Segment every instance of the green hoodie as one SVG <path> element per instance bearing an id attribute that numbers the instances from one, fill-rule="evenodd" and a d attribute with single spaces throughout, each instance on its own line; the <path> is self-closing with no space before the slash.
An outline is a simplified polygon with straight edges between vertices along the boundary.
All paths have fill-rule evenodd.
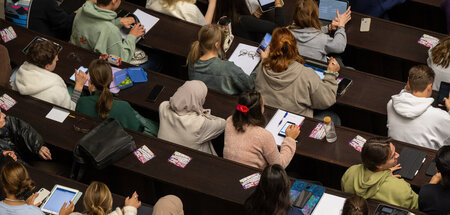
<path id="1" fill-rule="evenodd" d="M 398 206 L 411 209 L 418 209 L 418 196 L 411 188 L 410 184 L 403 180 L 392 176 L 390 170 L 375 172 L 371 171 L 360 164 L 351 167 L 346 171 L 341 180 L 341 187 L 344 192 L 355 194 L 367 199 L 369 198 L 389 203 Z"/>
<path id="2" fill-rule="evenodd" d="M 128 34 L 123 41 L 120 29 L 122 26 L 119 18 L 116 18 L 117 14 L 113 11 L 99 8 L 96 4 L 90 1 L 86 1 L 80 9 L 74 19 L 71 38 L 71 43 L 90 50 L 104 54 L 105 53 L 121 57 L 122 61 L 129 62 L 134 54 L 136 43 L 136 37 L 132 35 Z"/>

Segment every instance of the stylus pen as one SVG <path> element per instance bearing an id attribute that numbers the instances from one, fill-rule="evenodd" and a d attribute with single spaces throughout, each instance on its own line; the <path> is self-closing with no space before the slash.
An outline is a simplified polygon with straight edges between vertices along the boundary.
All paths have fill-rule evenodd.
<path id="1" fill-rule="evenodd" d="M 286 112 L 282 119 L 280 121 L 278 125 L 279 127 L 281 125 L 283 121 L 286 117 L 288 114 L 288 112 Z"/>

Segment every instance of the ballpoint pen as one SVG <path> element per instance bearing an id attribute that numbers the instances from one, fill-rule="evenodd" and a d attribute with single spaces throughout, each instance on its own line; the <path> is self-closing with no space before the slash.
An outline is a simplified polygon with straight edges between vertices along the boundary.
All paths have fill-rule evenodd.
<path id="1" fill-rule="evenodd" d="M 279 127 L 281 125 L 283 120 L 285 119 L 288 114 L 287 110 L 283 117 L 280 121 L 278 125 Z"/>

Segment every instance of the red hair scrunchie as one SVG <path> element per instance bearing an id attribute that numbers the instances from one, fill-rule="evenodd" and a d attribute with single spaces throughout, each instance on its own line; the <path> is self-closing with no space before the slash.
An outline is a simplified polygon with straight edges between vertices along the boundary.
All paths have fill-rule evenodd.
<path id="1" fill-rule="evenodd" d="M 248 111 L 248 108 L 244 105 L 237 104 L 237 105 L 236 109 L 241 112 L 245 115 Z"/>

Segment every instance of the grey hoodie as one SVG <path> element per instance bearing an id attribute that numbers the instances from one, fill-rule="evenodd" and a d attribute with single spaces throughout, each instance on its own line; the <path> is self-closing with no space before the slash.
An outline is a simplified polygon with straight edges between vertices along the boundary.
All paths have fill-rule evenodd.
<path id="1" fill-rule="evenodd" d="M 388 122 L 387 120 L 388 134 L 389 136 L 397 140 L 402 141 L 436 150 L 443 146 L 443 143 L 450 138 L 450 116 L 448 112 L 431 106 L 434 100 L 433 98 L 416 97 L 408 91 L 402 90 L 399 94 L 393 95 L 391 100 L 387 103 Z"/>
<path id="2" fill-rule="evenodd" d="M 334 37 L 328 36 L 328 30 L 327 26 L 323 26 L 320 31 L 314 28 L 307 28 L 299 29 L 291 28 L 291 31 L 296 39 L 298 48 L 300 55 L 326 62 L 326 56 L 331 53 L 340 53 L 344 52 L 347 42 L 345 29 L 343 27 L 339 27 L 336 31 Z"/>
<path id="3" fill-rule="evenodd" d="M 285 71 L 278 73 L 269 69 L 263 68 L 261 64 L 255 69 L 258 71 L 255 82 L 255 87 L 263 96 L 265 104 L 287 111 L 309 117 L 313 117 L 313 109 L 325 109 L 333 105 L 336 101 L 337 83 L 336 78 L 332 75 L 326 74 L 323 80 L 311 69 L 293 60 Z"/>

